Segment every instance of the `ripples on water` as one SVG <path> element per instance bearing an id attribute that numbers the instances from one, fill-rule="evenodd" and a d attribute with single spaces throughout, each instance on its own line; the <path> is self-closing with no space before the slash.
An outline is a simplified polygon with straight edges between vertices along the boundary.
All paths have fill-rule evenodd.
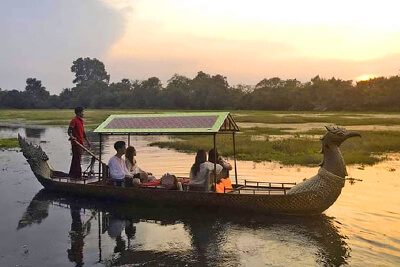
<path id="1" fill-rule="evenodd" d="M 356 266 L 395 266 L 400 264 L 400 233 L 399 229 L 400 207 L 399 193 L 400 183 L 398 155 L 389 155 L 390 161 L 360 170 L 355 166 L 348 167 L 349 176 L 364 180 L 353 185 L 346 184 L 342 194 L 333 206 L 320 216 L 302 217 L 266 216 L 251 214 L 232 214 L 184 208 L 166 209 L 144 206 L 140 204 L 113 203 L 53 194 L 43 190 L 31 172 L 21 153 L 13 150 L 0 152 L 0 192 L 1 196 L 0 217 L 0 266 L 88 266 L 97 265 L 116 266 L 135 263 L 141 266 L 333 266 L 347 265 Z M 147 146 L 152 138 L 136 137 L 130 141 L 137 149 L 140 166 L 160 177 L 165 171 L 186 176 L 195 156 Z M 49 156 L 54 167 L 61 170 L 68 170 L 70 162 L 70 147 L 64 128 L 4 128 L 0 129 L 0 137 L 15 137 L 17 132 L 42 146 Z M 317 168 L 297 167 L 283 167 L 276 163 L 238 162 L 239 180 L 246 178 L 255 180 L 297 182 L 316 173 Z M 112 136 L 105 142 L 103 158 L 108 159 L 113 153 L 112 144 L 120 137 Z M 94 141 L 94 152 L 99 151 L 98 143 Z M 84 165 L 89 164 L 89 158 L 84 158 Z"/>

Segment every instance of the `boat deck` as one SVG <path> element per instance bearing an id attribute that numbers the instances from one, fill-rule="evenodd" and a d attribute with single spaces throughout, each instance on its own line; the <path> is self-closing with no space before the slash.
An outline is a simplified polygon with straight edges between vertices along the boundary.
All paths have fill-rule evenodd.
<path id="1" fill-rule="evenodd" d="M 244 180 L 244 185 L 233 185 L 233 190 L 227 190 L 226 193 L 231 194 L 242 194 L 265 195 L 283 195 L 294 186 L 297 184 L 295 183 L 269 182 L 252 181 Z M 98 176 L 89 176 L 85 175 L 84 177 L 77 179 L 73 179 L 68 176 L 68 174 L 61 172 L 54 172 L 52 180 L 65 183 L 84 184 L 105 184 L 101 181 L 100 181 Z M 153 186 L 152 189 L 166 189 L 162 186 Z M 118 185 L 107 183 L 107 186 L 113 187 Z M 187 191 L 187 186 L 184 186 L 184 190 Z"/>

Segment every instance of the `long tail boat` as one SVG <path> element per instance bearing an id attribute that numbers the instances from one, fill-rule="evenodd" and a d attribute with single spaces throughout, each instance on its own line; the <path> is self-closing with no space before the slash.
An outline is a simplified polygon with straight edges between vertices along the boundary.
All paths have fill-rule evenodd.
<path id="1" fill-rule="evenodd" d="M 343 128 L 326 126 L 327 132 L 321 137 L 323 160 L 316 175 L 298 184 L 293 183 L 251 182 L 246 181 L 240 185 L 237 180 L 235 142 L 235 134 L 239 129 L 232 116 L 227 112 L 205 113 L 176 113 L 154 114 L 111 115 L 93 131 L 99 134 L 100 142 L 100 156 L 95 158 L 99 161 L 98 173 L 93 177 L 79 181 L 69 178 L 68 174 L 53 169 L 45 152 L 40 147 L 27 142 L 23 137 L 19 136 L 19 143 L 22 151 L 38 181 L 48 190 L 64 192 L 68 194 L 129 201 L 140 200 L 163 205 L 170 205 L 200 206 L 212 208 L 222 208 L 231 211 L 239 210 L 273 214 L 302 215 L 311 215 L 321 213 L 330 207 L 338 198 L 344 185 L 347 174 L 345 163 L 339 148 L 342 143 L 349 138 L 362 135 L 354 131 L 347 131 Z M 103 135 L 117 135 L 115 134 L 127 136 L 130 145 L 130 135 L 169 135 L 178 134 L 209 135 L 213 136 L 214 148 L 216 148 L 216 134 L 233 134 L 235 182 L 232 190 L 226 193 L 170 190 L 159 188 L 146 188 L 122 187 L 107 183 L 108 177 L 107 165 L 101 161 L 101 144 Z M 216 180 L 214 175 L 214 185 Z"/>

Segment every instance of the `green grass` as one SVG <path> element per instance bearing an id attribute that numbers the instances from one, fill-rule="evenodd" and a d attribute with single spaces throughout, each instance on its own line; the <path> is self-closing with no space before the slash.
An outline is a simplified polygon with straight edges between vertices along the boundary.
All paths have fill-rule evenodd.
<path id="1" fill-rule="evenodd" d="M 18 139 L 16 138 L 9 138 L 5 139 L 0 139 L 0 149 L 5 149 L 14 148 L 19 146 Z"/>
<path id="2" fill-rule="evenodd" d="M 314 123 L 325 123 L 328 125 L 334 124 L 343 126 L 352 125 L 400 125 L 400 118 L 381 118 L 369 117 L 366 115 L 362 116 L 356 113 L 352 114 L 346 113 L 344 114 L 340 113 L 336 113 L 324 114 L 320 112 L 318 113 L 307 113 L 310 115 L 316 115 L 323 114 L 323 116 L 311 116 L 309 117 L 300 115 L 293 115 L 289 111 L 287 115 L 279 116 L 275 114 L 252 114 L 240 116 L 235 117 L 235 121 L 241 123 L 254 123 L 277 124 Z M 276 113 L 281 114 L 283 113 Z"/>
<path id="3" fill-rule="evenodd" d="M 73 109 L 50 109 L 46 110 L 0 110 L 0 122 L 5 123 L 15 123 L 17 119 L 21 123 L 39 125 L 68 125 L 70 121 L 75 115 Z M 85 111 L 85 125 L 88 130 L 93 130 L 110 115 L 115 114 L 140 113 L 147 113 L 160 112 L 156 110 L 151 110 L 147 111 L 143 110 L 104 110 L 100 109 L 98 110 L 89 109 Z"/>
<path id="4" fill-rule="evenodd" d="M 278 161 L 285 165 L 299 164 L 302 165 L 316 165 L 322 160 L 322 156 L 319 152 L 321 148 L 321 141 L 319 140 L 306 137 L 299 138 L 297 134 L 288 139 L 268 141 L 252 141 L 250 136 L 245 133 L 236 137 L 236 150 L 237 158 L 242 160 L 263 161 Z M 400 142 L 399 133 L 395 131 L 361 131 L 362 138 L 352 138 L 343 143 L 341 150 L 347 164 L 359 164 L 372 165 L 386 158 L 375 156 L 391 152 L 400 152 Z M 164 142 L 153 142 L 151 146 L 158 146 L 164 148 L 170 148 L 186 152 L 195 152 L 199 148 L 207 150 L 213 147 L 212 137 L 202 136 L 198 137 L 192 136 L 180 136 L 178 139 Z M 222 135 L 217 137 L 217 146 L 221 155 L 233 157 L 232 138 L 225 135 Z"/>
<path id="5" fill-rule="evenodd" d="M 341 125 L 343 126 L 350 125 L 400 125 L 400 118 L 376 118 L 368 116 L 373 113 L 339 112 L 331 112 L 327 113 L 321 112 L 289 112 L 257 111 L 233 111 L 232 113 L 236 122 L 255 123 L 278 124 L 307 123 L 321 123 Z M 73 109 L 51 109 L 49 110 L 0 110 L 0 121 L 5 122 L 19 120 L 25 123 L 45 125 L 66 125 L 74 115 Z M 89 109 L 85 111 L 86 123 L 89 127 L 94 127 L 106 119 L 110 114 L 152 113 L 164 112 L 167 110 L 157 110 L 103 109 Z M 392 115 L 397 113 L 383 113 Z M 348 118 L 349 116 L 358 118 Z M 181 111 L 184 112 L 191 112 L 189 111 Z"/>
<path id="6" fill-rule="evenodd" d="M 321 161 L 321 156 L 318 152 L 320 148 L 319 142 L 311 139 L 300 139 L 296 138 L 290 139 L 285 139 L 277 141 L 251 141 L 249 136 L 244 135 L 236 137 L 236 150 L 237 158 L 242 160 L 263 161 L 279 161 L 285 164 L 296 164 L 309 165 L 316 164 Z M 171 148 L 186 152 L 194 152 L 201 148 L 207 150 L 211 149 L 213 146 L 212 136 L 180 136 L 179 140 L 174 140 L 166 142 L 154 142 L 150 145 L 166 148 Z M 233 156 L 233 145 L 232 138 L 226 135 L 217 136 L 217 141 L 216 141 L 219 153 L 225 156 Z"/>

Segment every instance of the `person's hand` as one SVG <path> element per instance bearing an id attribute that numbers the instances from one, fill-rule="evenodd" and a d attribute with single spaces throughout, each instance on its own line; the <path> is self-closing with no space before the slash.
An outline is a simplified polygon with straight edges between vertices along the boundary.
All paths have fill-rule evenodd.
<path id="1" fill-rule="evenodd" d="M 71 137 L 67 140 L 71 141 L 75 141 L 77 139 L 73 136 L 69 136 Z"/>

